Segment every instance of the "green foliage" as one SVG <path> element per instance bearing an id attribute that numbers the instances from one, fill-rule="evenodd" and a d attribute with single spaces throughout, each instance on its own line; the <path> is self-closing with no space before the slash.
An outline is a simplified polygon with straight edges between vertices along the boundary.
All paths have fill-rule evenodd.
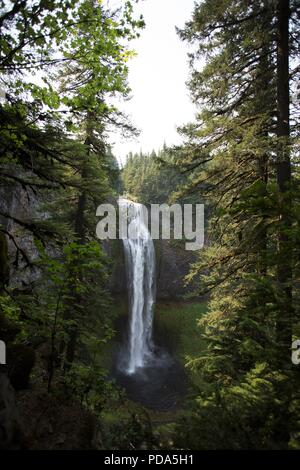
<path id="1" fill-rule="evenodd" d="M 119 188 L 119 168 L 106 139 L 107 133 L 118 126 L 124 134 L 134 133 L 135 129 L 116 107 L 111 105 L 112 98 L 126 98 L 130 90 L 127 83 L 128 61 L 133 54 L 128 45 L 130 40 L 136 38 L 144 24 L 142 18 L 135 19 L 131 1 L 126 1 L 114 12 L 96 0 L 69 1 L 63 2 L 49 1 L 27 2 L 22 0 L 14 2 L 0 1 L 0 66 L 5 97 L 0 104 L 0 140 L 1 152 L 0 173 L 1 195 L 8 194 L 0 209 L 0 223 L 1 242 L 9 240 L 15 260 L 6 260 L 6 244 L 0 254 L 3 268 L 1 272 L 0 301 L 1 334 L 9 327 L 17 343 L 31 344 L 37 351 L 38 362 L 32 376 L 35 386 L 46 387 L 48 391 L 65 400 L 72 396 L 73 402 L 81 402 L 98 415 L 104 406 L 117 400 L 119 393 L 107 379 L 107 370 L 96 360 L 99 347 L 111 340 L 114 333 L 109 284 L 110 264 L 95 234 L 97 205 L 114 197 Z M 27 215 L 15 210 L 10 198 L 15 192 L 28 203 Z M 21 268 L 27 274 L 31 268 L 35 276 L 29 275 L 30 282 L 15 288 L 15 273 L 23 280 Z M 7 264 L 14 266 L 10 280 Z"/>
<path id="2" fill-rule="evenodd" d="M 159 204 L 171 201 L 172 196 L 187 180 L 186 176 L 180 172 L 173 157 L 168 153 L 168 149 L 165 147 L 157 154 L 153 151 L 150 155 L 144 154 L 128 154 L 126 162 L 122 171 L 122 179 L 124 192 L 137 199 L 140 203 L 149 204 Z"/>
<path id="3" fill-rule="evenodd" d="M 99 416 L 105 407 L 112 406 L 120 400 L 121 392 L 116 388 L 112 382 L 108 381 L 107 376 L 107 371 L 93 364 L 74 363 L 71 370 L 68 371 L 64 377 L 64 389 L 66 394 L 74 403 L 79 402 L 87 407 Z"/>
<path id="4" fill-rule="evenodd" d="M 277 449 L 286 445 L 281 439 L 281 431 L 278 420 L 278 414 L 284 403 L 284 397 L 278 398 L 278 386 L 287 379 L 284 374 L 276 370 L 272 370 L 269 363 L 256 363 L 238 384 L 230 384 L 225 387 L 212 385 L 208 395 L 208 390 L 199 390 L 197 397 L 192 406 L 192 410 L 186 410 L 179 421 L 176 445 L 196 449 Z"/>
<path id="5" fill-rule="evenodd" d="M 192 192 L 209 203 L 211 210 L 207 237 L 209 241 L 192 268 L 187 280 L 191 281 L 201 274 L 199 293 L 211 293 L 208 312 L 199 322 L 207 344 L 202 353 L 188 363 L 203 385 L 195 394 L 194 411 L 178 429 L 181 442 L 186 438 L 192 448 L 286 448 L 296 424 L 291 409 L 296 398 L 297 380 L 290 359 L 291 329 L 296 328 L 299 321 L 296 296 L 291 314 L 289 289 L 291 285 L 290 267 L 297 273 L 298 250 L 295 233 L 298 222 L 298 190 L 293 184 L 287 187 L 284 196 L 278 181 L 278 167 L 283 151 L 276 132 L 276 96 L 280 85 L 276 79 L 277 55 L 277 3 L 266 2 L 216 1 L 214 9 L 208 1 L 195 6 L 192 18 L 179 33 L 182 39 L 192 44 L 190 90 L 193 100 L 201 108 L 194 124 L 190 124 L 180 129 L 186 144 L 174 150 L 175 158 L 190 175 L 187 183 L 180 193 Z M 293 178 L 297 175 L 296 136 L 298 132 L 291 118 L 291 137 L 289 144 Z M 296 25 L 296 2 L 291 2 L 291 24 Z M 291 57 L 298 53 L 291 26 Z M 198 58 L 206 56 L 206 64 L 199 69 Z M 284 238 L 284 250 L 278 248 L 278 241 Z M 283 223 L 283 217 L 289 221 L 293 212 L 293 223 Z M 286 331 L 284 347 L 280 330 Z M 284 283 L 282 274 L 284 265 L 286 270 Z M 298 292 L 298 286 L 294 282 L 293 291 Z M 295 116 L 296 110 L 292 108 L 290 117 Z M 285 260 L 289 256 L 289 267 Z M 289 204 L 293 197 L 294 205 Z"/>
<path id="6" fill-rule="evenodd" d="M 130 449 L 134 450 L 145 449 L 158 449 L 158 444 L 157 440 L 154 436 L 150 419 L 148 413 L 133 413 L 130 416 L 117 423 L 113 423 L 106 432 L 105 438 L 108 444 L 111 449 L 119 449 L 123 450 Z"/>

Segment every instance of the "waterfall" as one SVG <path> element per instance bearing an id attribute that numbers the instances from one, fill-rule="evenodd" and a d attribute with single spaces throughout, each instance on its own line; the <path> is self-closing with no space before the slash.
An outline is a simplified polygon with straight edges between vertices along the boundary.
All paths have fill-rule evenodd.
<path id="1" fill-rule="evenodd" d="M 142 205 L 120 197 L 119 202 L 120 211 L 126 211 L 128 224 L 128 238 L 123 240 L 123 244 L 124 248 L 129 296 L 130 320 L 129 337 L 126 365 L 126 374 L 134 374 L 137 369 L 144 367 L 152 356 L 153 347 L 152 338 L 153 310 L 155 299 L 155 253 L 153 241 L 148 230 L 145 220 Z"/>

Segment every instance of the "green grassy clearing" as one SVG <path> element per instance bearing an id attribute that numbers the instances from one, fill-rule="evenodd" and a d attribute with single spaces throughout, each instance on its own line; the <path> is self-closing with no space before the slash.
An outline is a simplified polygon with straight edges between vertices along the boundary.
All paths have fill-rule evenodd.
<path id="1" fill-rule="evenodd" d="M 181 362 L 185 364 L 188 358 L 192 358 L 197 356 L 204 346 L 201 329 L 198 325 L 198 320 L 207 312 L 207 304 L 198 302 L 179 302 L 175 303 L 167 302 L 157 304 L 155 314 L 155 325 L 159 335 L 165 339 L 165 343 L 178 357 Z"/>

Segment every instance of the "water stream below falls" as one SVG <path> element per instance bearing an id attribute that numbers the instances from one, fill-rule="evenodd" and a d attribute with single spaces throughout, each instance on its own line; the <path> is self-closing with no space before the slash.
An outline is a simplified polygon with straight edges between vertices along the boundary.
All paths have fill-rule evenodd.
<path id="1" fill-rule="evenodd" d="M 181 366 L 166 350 L 154 344 L 153 337 L 153 317 L 156 291 L 155 254 L 154 244 L 149 232 L 144 211 L 144 206 L 120 197 L 119 202 L 119 208 L 127 222 L 128 230 L 128 238 L 123 240 L 127 278 L 129 305 L 129 326 L 126 344 L 121 346 L 117 359 L 114 374 L 118 384 L 125 388 L 129 398 L 151 408 L 163 410 L 177 407 L 186 390 L 186 378 Z"/>

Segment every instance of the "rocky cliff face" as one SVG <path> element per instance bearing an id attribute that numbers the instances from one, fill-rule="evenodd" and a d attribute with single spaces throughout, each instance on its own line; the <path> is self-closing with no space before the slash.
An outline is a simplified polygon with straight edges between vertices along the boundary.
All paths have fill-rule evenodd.
<path id="1" fill-rule="evenodd" d="M 29 221 L 37 211 L 40 202 L 39 197 L 32 193 L 25 190 L 17 184 L 8 188 L 2 187 L 0 191 L 0 221 L 5 231 L 10 233 L 10 237 L 6 235 L 8 248 L 9 270 L 10 285 L 22 289 L 27 287 L 39 277 L 39 270 L 29 266 L 22 255 L 23 251 L 31 262 L 39 256 L 34 244 L 33 236 L 18 224 L 16 220 Z M 180 298 L 191 290 L 184 285 L 184 277 L 188 273 L 190 265 L 194 259 L 194 253 L 184 249 L 182 243 L 166 240 L 155 240 L 157 284 L 157 299 L 169 299 Z M 122 240 L 103 242 L 104 249 L 112 261 L 112 274 L 110 282 L 110 287 L 113 295 L 126 295 L 127 287 L 125 261 Z M 8 213 L 17 220 L 9 219 L 2 215 Z"/>
<path id="2" fill-rule="evenodd" d="M 9 282 L 12 287 L 23 288 L 35 280 L 39 276 L 38 271 L 30 266 L 28 262 L 37 259 L 38 255 L 34 242 L 32 234 L 25 230 L 17 221 L 28 222 L 32 219 L 37 208 L 38 204 L 37 198 L 32 191 L 25 191 L 20 184 L 7 186 L 1 186 L 0 191 L 0 223 L 6 234 L 9 264 Z M 5 214 L 9 214 L 11 218 L 6 217 Z M 22 254 L 25 253 L 27 260 Z"/>
<path id="3" fill-rule="evenodd" d="M 191 264 L 195 259 L 193 252 L 185 250 L 182 243 L 166 240 L 160 240 L 155 243 L 156 253 L 157 290 L 157 295 L 158 299 L 172 299 L 181 298 L 192 291 L 192 287 L 186 287 L 184 278 L 188 274 Z"/>

